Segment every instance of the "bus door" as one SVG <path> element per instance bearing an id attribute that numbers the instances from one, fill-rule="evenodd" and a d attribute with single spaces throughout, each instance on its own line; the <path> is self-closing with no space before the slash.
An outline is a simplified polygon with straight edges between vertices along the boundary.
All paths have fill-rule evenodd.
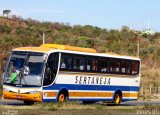
<path id="1" fill-rule="evenodd" d="M 57 74 L 58 66 L 59 60 L 58 62 L 59 58 L 59 54 L 57 53 L 53 53 L 49 55 L 46 65 L 44 73 L 43 84 L 43 101 L 50 102 L 48 101 L 52 101 L 56 99 L 56 95 L 57 93 L 55 91 L 56 87 L 55 89 L 54 81 Z"/>

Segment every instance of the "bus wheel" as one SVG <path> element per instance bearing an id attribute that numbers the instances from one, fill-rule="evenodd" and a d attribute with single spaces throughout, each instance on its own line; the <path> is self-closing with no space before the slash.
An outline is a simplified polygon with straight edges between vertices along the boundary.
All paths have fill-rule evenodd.
<path id="1" fill-rule="evenodd" d="M 120 93 L 116 93 L 114 97 L 114 102 L 116 105 L 120 105 L 122 96 L 121 97 Z"/>
<path id="2" fill-rule="evenodd" d="M 63 93 L 60 93 L 58 97 L 58 102 L 63 102 L 67 100 L 67 96 Z"/>
<path id="3" fill-rule="evenodd" d="M 33 105 L 34 103 L 34 101 L 24 101 L 24 104 L 27 105 Z"/>

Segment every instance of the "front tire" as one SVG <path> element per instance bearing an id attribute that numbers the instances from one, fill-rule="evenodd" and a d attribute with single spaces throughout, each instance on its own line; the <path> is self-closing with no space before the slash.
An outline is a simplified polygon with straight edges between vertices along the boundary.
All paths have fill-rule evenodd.
<path id="1" fill-rule="evenodd" d="M 34 101 L 24 101 L 24 104 L 27 105 L 33 105 L 34 103 Z"/>
<path id="2" fill-rule="evenodd" d="M 67 100 L 67 96 L 63 93 L 60 93 L 58 97 L 58 102 L 65 102 Z"/>

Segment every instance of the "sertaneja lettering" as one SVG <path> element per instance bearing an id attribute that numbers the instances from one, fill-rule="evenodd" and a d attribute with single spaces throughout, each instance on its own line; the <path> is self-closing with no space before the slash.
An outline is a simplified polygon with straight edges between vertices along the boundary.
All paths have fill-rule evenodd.
<path id="1" fill-rule="evenodd" d="M 76 76 L 75 79 L 75 83 L 78 84 L 89 84 L 102 85 L 110 85 L 110 78 L 102 77 L 92 77 L 80 76 Z"/>

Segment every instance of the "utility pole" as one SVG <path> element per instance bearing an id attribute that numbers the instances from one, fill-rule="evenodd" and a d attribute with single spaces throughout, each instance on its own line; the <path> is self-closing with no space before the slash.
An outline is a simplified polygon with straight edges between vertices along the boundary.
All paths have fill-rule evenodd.
<path id="1" fill-rule="evenodd" d="M 43 33 L 43 44 L 45 44 L 45 33 Z"/>
<path id="2" fill-rule="evenodd" d="M 139 37 L 137 40 L 137 55 L 139 58 Z"/>
<path id="3" fill-rule="evenodd" d="M 138 33 L 136 31 L 135 33 L 135 37 L 137 44 L 137 57 L 139 57 L 140 48 L 139 44 L 140 40 L 139 36 L 140 37 Z"/>

